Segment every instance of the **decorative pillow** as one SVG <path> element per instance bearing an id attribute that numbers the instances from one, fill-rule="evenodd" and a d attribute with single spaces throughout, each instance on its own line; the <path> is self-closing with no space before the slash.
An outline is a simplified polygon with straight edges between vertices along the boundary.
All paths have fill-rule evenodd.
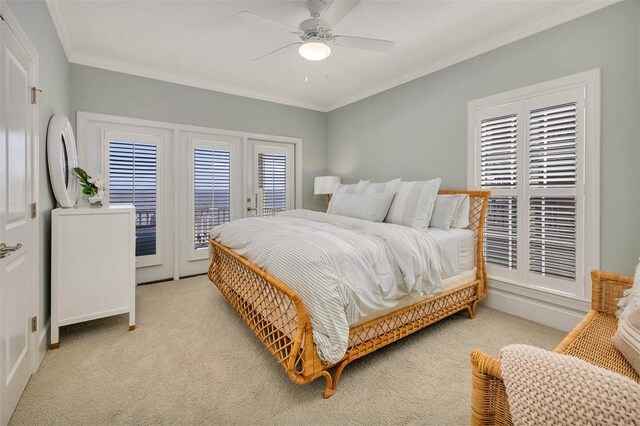
<path id="1" fill-rule="evenodd" d="M 376 222 L 382 222 L 386 216 L 395 194 L 391 193 L 370 194 L 364 193 L 354 194 L 342 193 L 333 197 L 330 202 L 327 213 L 332 214 L 339 215 Z"/>
<path id="2" fill-rule="evenodd" d="M 449 230 L 452 224 L 458 206 L 461 199 L 460 195 L 437 195 L 435 201 L 434 207 L 429 226 L 435 228 L 446 230 Z"/>
<path id="3" fill-rule="evenodd" d="M 398 187 L 401 182 L 400 178 L 386 182 L 382 183 L 370 183 L 364 192 L 368 193 L 396 193 Z"/>
<path id="4" fill-rule="evenodd" d="M 425 229 L 429 224 L 433 208 L 441 180 L 440 178 L 427 181 L 405 182 L 400 183 L 395 197 L 392 203 L 386 218 L 385 222 L 409 226 L 415 229 Z"/>
<path id="5" fill-rule="evenodd" d="M 640 308 L 640 264 L 638 264 L 635 269 L 634 282 L 633 287 L 624 291 L 623 296 L 618 302 L 618 306 L 620 309 L 615 313 L 618 317 L 619 321 L 621 321 L 626 317 L 633 311 Z"/>
<path id="6" fill-rule="evenodd" d="M 622 354 L 632 367 L 640 374 L 640 308 L 637 308 L 630 313 L 627 317 L 619 321 L 618 329 L 613 338 L 613 342 L 615 346 Z"/>
<path id="7" fill-rule="evenodd" d="M 361 180 L 356 184 L 351 184 L 347 185 L 339 184 L 336 187 L 333 194 L 334 196 L 341 193 L 361 193 L 365 191 L 369 185 L 369 181 Z"/>
<path id="8" fill-rule="evenodd" d="M 466 229 L 469 225 L 470 207 L 470 197 L 466 194 L 460 194 L 458 203 L 451 227 L 454 228 Z"/>

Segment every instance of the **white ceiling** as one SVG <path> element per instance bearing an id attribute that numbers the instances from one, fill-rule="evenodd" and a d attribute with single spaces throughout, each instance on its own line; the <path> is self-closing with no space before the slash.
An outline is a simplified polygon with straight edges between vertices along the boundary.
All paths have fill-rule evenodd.
<path id="1" fill-rule="evenodd" d="M 323 111 L 331 110 L 500 46 L 609 5 L 618 0 L 424 0 L 418 1 L 364 0 L 334 29 L 333 33 L 394 40 L 396 44 L 391 53 L 376 53 L 335 46 L 327 62 L 314 63 L 302 60 L 294 46 L 278 55 L 254 63 L 253 58 L 299 39 L 278 26 L 237 17 L 237 11 L 248 9 L 297 26 L 299 22 L 309 17 L 303 0 L 275 1 L 219 1 L 155 0 L 125 1 L 48 0 L 48 6 L 70 62 Z"/>

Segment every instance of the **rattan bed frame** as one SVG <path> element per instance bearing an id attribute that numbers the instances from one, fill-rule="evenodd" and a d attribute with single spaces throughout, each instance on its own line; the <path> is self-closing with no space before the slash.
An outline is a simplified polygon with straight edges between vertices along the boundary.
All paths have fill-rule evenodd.
<path id="1" fill-rule="evenodd" d="M 342 372 L 346 365 L 353 361 L 442 319 L 465 309 L 471 318 L 475 317 L 477 303 L 485 297 L 487 290 L 486 273 L 483 256 L 483 231 L 489 195 L 489 191 L 440 190 L 439 194 L 468 194 L 470 198 L 470 224 L 468 229 L 475 231 L 476 245 L 476 266 L 477 272 L 475 280 L 448 291 L 351 328 L 347 352 L 341 361 L 335 364 L 328 364 L 319 359 L 312 337 L 312 328 L 308 311 L 297 293 L 281 282 L 217 241 L 211 239 L 212 257 L 208 273 L 210 279 L 285 370 L 292 381 L 298 384 L 306 384 L 322 376 L 327 381 L 323 397 L 328 398 L 333 395 Z"/>

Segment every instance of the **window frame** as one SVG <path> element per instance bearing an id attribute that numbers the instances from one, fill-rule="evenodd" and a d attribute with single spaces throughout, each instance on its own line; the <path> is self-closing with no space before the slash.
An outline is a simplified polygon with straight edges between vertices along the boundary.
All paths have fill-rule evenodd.
<path id="1" fill-rule="evenodd" d="M 480 189 L 480 159 L 479 126 L 482 119 L 515 113 L 518 117 L 518 173 L 517 178 L 518 216 L 517 249 L 518 265 L 517 270 L 510 270 L 493 265 L 487 264 L 488 278 L 502 287 L 517 292 L 529 294 L 532 289 L 544 298 L 546 294 L 555 301 L 559 297 L 582 301 L 590 301 L 591 285 L 588 272 L 599 268 L 600 246 L 600 90 L 600 70 L 596 69 L 475 100 L 468 102 L 468 141 L 467 176 L 469 188 Z M 578 120 L 583 120 L 584 137 L 582 142 L 578 136 L 578 167 L 575 191 L 576 197 L 576 242 L 576 280 L 571 289 L 565 288 L 568 281 L 549 277 L 545 277 L 529 272 L 529 198 L 545 191 L 529 190 L 529 148 L 528 144 L 529 112 L 543 105 L 550 105 L 554 100 L 540 103 L 544 98 L 561 100 L 570 91 L 576 95 L 575 100 L 583 99 L 583 109 L 578 108 Z M 509 190 L 491 189 L 491 195 L 508 195 Z M 559 188 L 554 188 L 555 193 L 564 192 Z"/>

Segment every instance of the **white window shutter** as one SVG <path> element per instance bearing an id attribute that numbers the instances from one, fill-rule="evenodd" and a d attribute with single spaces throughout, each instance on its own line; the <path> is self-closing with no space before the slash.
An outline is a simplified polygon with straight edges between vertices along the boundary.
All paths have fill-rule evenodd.
<path id="1" fill-rule="evenodd" d="M 530 110 L 529 117 L 529 191 L 531 195 L 529 199 L 529 272 L 542 276 L 571 280 L 576 280 L 576 251 L 577 235 L 576 231 L 577 215 L 576 203 L 577 161 L 577 106 L 575 102 Z"/>
<path id="2" fill-rule="evenodd" d="M 540 188 L 551 187 L 575 187 L 577 172 L 576 128 L 577 124 L 576 103 L 561 105 L 539 109 L 530 112 L 529 136 L 529 163 L 530 171 L 529 181 L 531 186 Z"/>
<path id="3" fill-rule="evenodd" d="M 517 182 L 517 143 L 518 119 L 516 113 L 507 116 L 492 118 L 482 120 L 480 126 L 480 169 L 481 173 L 480 180 L 481 188 L 516 188 Z"/>
<path id="4" fill-rule="evenodd" d="M 490 197 L 486 218 L 484 238 L 485 259 L 487 263 L 510 269 L 517 269 L 517 229 L 517 210 L 518 206 L 516 192 L 518 180 L 518 114 L 510 114 L 501 116 L 488 118 L 481 120 L 479 137 L 480 145 L 480 186 L 484 189 L 492 189 L 501 194 Z"/>

